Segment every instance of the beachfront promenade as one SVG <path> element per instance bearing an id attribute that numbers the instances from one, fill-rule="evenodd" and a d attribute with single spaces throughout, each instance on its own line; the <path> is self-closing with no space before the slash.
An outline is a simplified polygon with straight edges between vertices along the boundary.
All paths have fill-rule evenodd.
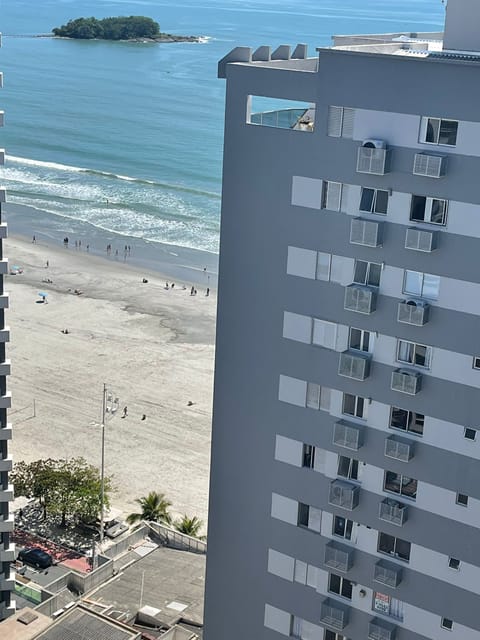
<path id="1" fill-rule="evenodd" d="M 61 242 L 48 246 L 39 240 L 36 244 L 11 236 L 5 243 L 10 265 L 22 265 L 23 274 L 7 276 L 5 286 L 10 295 L 10 308 L 6 319 L 11 331 L 9 354 L 13 364 L 10 385 L 12 400 L 10 419 L 14 427 L 12 453 L 15 461 L 84 456 L 88 462 L 100 466 L 101 433 L 98 425 L 101 412 L 102 386 L 105 381 L 119 398 L 121 407 L 128 406 L 128 416 L 121 419 L 121 412 L 108 422 L 106 430 L 106 473 L 112 476 L 117 489 L 111 503 L 128 513 L 135 509 L 134 500 L 152 490 L 163 491 L 173 503 L 173 511 L 206 518 L 207 512 L 216 293 L 205 296 L 204 288 L 198 287 L 198 296 L 193 296 L 177 282 L 174 289 L 165 290 L 165 277 L 139 270 L 121 261 L 109 260 L 72 248 L 64 249 Z M 39 292 L 47 292 L 48 305 L 40 302 Z"/>

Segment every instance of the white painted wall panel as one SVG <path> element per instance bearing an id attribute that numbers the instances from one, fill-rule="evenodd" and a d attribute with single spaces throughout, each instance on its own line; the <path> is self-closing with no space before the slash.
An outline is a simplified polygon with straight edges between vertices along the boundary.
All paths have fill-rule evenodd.
<path id="1" fill-rule="evenodd" d="M 297 501 L 275 493 L 272 493 L 272 499 L 271 516 L 275 518 L 296 526 L 298 518 L 298 503 Z"/>
<path id="2" fill-rule="evenodd" d="M 290 627 L 291 615 L 284 611 L 270 605 L 266 603 L 265 608 L 264 624 L 265 626 L 286 636 L 290 636 Z"/>
<path id="3" fill-rule="evenodd" d="M 322 191 L 322 180 L 298 176 L 293 176 L 292 183 L 292 192 L 291 203 L 293 205 L 316 209 L 321 209 Z"/>
<path id="4" fill-rule="evenodd" d="M 298 406 L 305 407 L 306 401 L 307 382 L 302 380 L 283 375 L 280 375 L 279 380 L 279 400 L 285 402 Z"/>
<path id="5" fill-rule="evenodd" d="M 331 269 L 331 273 L 330 277 L 331 281 L 339 283 L 343 286 L 353 283 L 354 259 L 342 256 L 332 255 Z"/>
<path id="6" fill-rule="evenodd" d="M 285 311 L 284 314 L 283 337 L 304 343 L 310 344 L 312 339 L 312 318 L 307 316 L 297 314 Z"/>
<path id="7" fill-rule="evenodd" d="M 287 555 L 272 549 L 269 549 L 268 554 L 268 572 L 278 576 L 291 582 L 293 582 L 295 565 L 295 559 Z"/>
<path id="8" fill-rule="evenodd" d="M 416 507 L 426 510 L 468 525 L 473 527 L 480 528 L 480 500 L 469 497 L 468 506 L 466 506 L 456 504 L 456 492 L 452 491 L 423 482 L 419 484 L 417 494 Z"/>
<path id="9" fill-rule="evenodd" d="M 278 461 L 284 462 L 298 467 L 302 467 L 302 457 L 303 443 L 280 435 L 276 435 L 275 458 Z"/>
<path id="10" fill-rule="evenodd" d="M 315 251 L 290 246 L 288 247 L 287 268 L 287 274 L 311 279 L 315 279 L 316 275 L 317 256 L 317 252 Z"/>
<path id="11" fill-rule="evenodd" d="M 454 201 L 450 201 L 448 208 L 446 229 L 451 233 L 463 235 L 467 235 L 471 237 L 480 237 L 480 206 L 473 204 Z"/>
<path id="12" fill-rule="evenodd" d="M 420 115 L 413 115 L 362 109 L 356 109 L 353 139 L 361 141 L 371 138 L 385 140 L 389 146 L 395 146 L 419 148 L 418 138 L 420 123 Z"/>

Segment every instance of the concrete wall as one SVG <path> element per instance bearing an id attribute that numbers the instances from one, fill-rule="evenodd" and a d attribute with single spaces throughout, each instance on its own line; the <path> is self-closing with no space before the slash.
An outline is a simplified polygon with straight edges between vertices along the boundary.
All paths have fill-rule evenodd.
<path id="1" fill-rule="evenodd" d="M 322 600 L 330 596 L 325 581 L 314 590 L 267 573 L 269 548 L 325 570 L 322 547 L 332 534 L 295 525 L 295 502 L 310 505 L 323 514 L 346 515 L 359 525 L 362 534 L 355 546 L 355 563 L 348 577 L 366 589 L 390 594 L 404 603 L 404 623 L 397 622 L 397 640 L 448 637 L 440 622 L 445 617 L 454 621 L 454 637 L 475 638 L 480 632 L 477 610 L 480 601 L 475 584 L 478 567 L 479 451 L 464 440 L 464 427 L 478 425 L 478 381 L 467 363 L 480 351 L 478 332 L 478 239 L 468 235 L 469 219 L 480 203 L 477 179 L 480 168 L 480 156 L 473 147 L 450 149 L 447 175 L 438 180 L 412 175 L 413 157 L 418 151 L 433 152 L 417 141 L 421 116 L 452 118 L 467 124 L 458 129 L 479 132 L 477 67 L 467 64 L 321 50 L 318 74 L 238 65 L 226 65 L 227 88 L 220 268 L 205 625 L 205 640 L 243 639 L 246 616 L 251 637 L 274 639 L 288 634 L 292 614 L 318 627 L 311 638 L 324 637 L 319 618 Z M 285 337 L 285 312 L 377 332 L 370 377 L 361 382 L 338 375 L 338 351 L 309 344 L 304 324 L 298 341 Z M 328 106 L 344 105 L 361 111 L 356 137 L 387 136 L 392 125 L 391 171 L 381 177 L 356 173 L 357 140 L 327 137 Z M 437 251 L 425 254 L 404 249 L 404 237 L 408 220 L 408 193 L 452 199 L 452 228 L 442 227 Z M 313 134 L 246 124 L 248 95 L 267 95 L 316 103 L 315 126 Z M 350 220 L 362 186 L 392 191 L 392 210 L 386 214 L 384 245 L 372 248 L 349 243 Z M 432 304 L 431 321 L 421 328 L 397 323 L 397 303 L 403 299 L 403 269 L 440 275 L 440 295 Z M 425 373 L 421 392 L 413 397 L 390 390 L 391 373 L 396 367 L 396 339 L 416 341 L 433 347 L 432 369 Z M 426 414 L 425 432 L 408 464 L 384 456 L 385 438 L 393 434 L 388 425 L 390 405 Z M 419 479 L 419 493 L 403 528 L 378 520 L 384 469 Z M 376 310 L 371 316 L 344 311 L 344 286 L 350 283 L 355 258 L 384 265 Z M 411 561 L 404 568 L 404 579 L 395 592 L 373 580 L 379 530 L 412 543 Z M 328 505 L 328 492 L 339 454 L 354 456 L 364 463 L 359 506 L 350 513 Z M 365 427 L 365 444 L 356 455 L 333 444 L 333 423 L 341 414 L 343 392 L 366 398 L 369 411 L 363 420 L 353 420 Z M 275 459 L 277 435 L 324 450 L 322 469 L 316 472 Z M 367 598 L 350 602 L 350 622 L 342 633 L 351 640 L 365 639 L 369 620 L 378 615 Z M 348 206 L 332 212 L 320 209 L 322 182 L 328 180 L 349 185 Z M 307 382 L 331 389 L 329 410 L 315 411 L 304 405 Z M 317 280 L 312 270 L 317 252 L 332 254 L 331 280 Z M 278 400 L 280 375 L 297 381 L 292 404 Z M 448 558 L 459 558 L 465 568 L 448 581 Z M 273 493 L 291 502 L 276 501 L 274 513 L 287 513 L 288 523 L 271 516 Z M 467 509 L 455 503 L 458 490 L 470 496 Z M 304 180 L 296 195 L 291 191 L 295 176 Z M 291 257 L 289 246 L 313 253 Z M 376 118 L 382 111 L 393 115 Z"/>

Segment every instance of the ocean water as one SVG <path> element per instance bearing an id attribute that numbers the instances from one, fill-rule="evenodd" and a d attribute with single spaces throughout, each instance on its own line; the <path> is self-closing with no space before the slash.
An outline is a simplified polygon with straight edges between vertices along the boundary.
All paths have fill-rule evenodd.
<path id="1" fill-rule="evenodd" d="M 444 8 L 440 0 L 178 0 L 174 3 L 151 0 L 2 0 L 0 7 L 0 29 L 3 34 L 3 47 L 0 51 L 0 67 L 4 72 L 4 87 L 0 94 L 1 108 L 5 110 L 5 128 L 0 131 L 0 145 L 7 149 L 7 163 L 0 171 L 0 182 L 8 188 L 8 202 L 34 207 L 33 229 L 36 215 L 44 227 L 53 219 L 57 229 L 79 229 L 79 225 L 155 242 L 218 252 L 224 97 L 224 82 L 216 78 L 217 61 L 237 45 L 250 46 L 307 43 L 313 56 L 317 46 L 329 45 L 331 33 L 366 33 L 405 30 L 440 30 L 443 26 Z M 74 17 L 97 16 L 144 15 L 157 19 L 163 32 L 205 36 L 202 43 L 151 44 L 60 40 L 32 36 L 46 33 Z"/>

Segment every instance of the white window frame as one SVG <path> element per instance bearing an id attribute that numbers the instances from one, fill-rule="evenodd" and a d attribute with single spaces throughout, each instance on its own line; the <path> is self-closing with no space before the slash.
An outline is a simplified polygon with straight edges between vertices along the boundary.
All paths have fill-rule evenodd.
<path id="1" fill-rule="evenodd" d="M 302 502 L 298 502 L 297 526 L 301 528 L 307 529 L 316 533 L 320 533 L 321 527 L 322 511 L 317 508 Z M 307 525 L 300 521 L 300 512 L 303 507 L 307 507 Z M 314 528 L 312 525 L 314 522 L 316 525 Z"/>
<path id="2" fill-rule="evenodd" d="M 368 399 L 354 394 L 343 393 L 342 402 L 342 414 L 359 419 L 366 420 L 367 416 L 367 411 Z M 346 396 L 350 396 L 354 398 L 354 412 L 353 414 L 345 412 L 345 406 Z M 363 405 L 361 408 L 361 412 L 359 412 L 359 408 L 362 403 L 360 402 L 363 401 Z M 361 415 L 358 414 L 361 413 Z"/>
<path id="3" fill-rule="evenodd" d="M 453 630 L 453 620 L 449 619 L 445 617 L 442 617 L 441 620 L 441 628 L 451 631 Z M 446 626 L 445 627 L 445 622 L 448 622 L 448 625 Z"/>
<path id="4" fill-rule="evenodd" d="M 333 181 L 323 180 L 322 191 L 321 208 L 332 211 L 337 212 L 341 211 L 343 183 Z"/>
<path id="5" fill-rule="evenodd" d="M 330 105 L 328 109 L 327 134 L 330 137 L 341 137 L 351 139 L 353 138 L 353 131 L 355 112 L 354 108 L 340 106 Z M 346 119 L 346 115 L 351 116 Z"/>
<path id="6" fill-rule="evenodd" d="M 423 436 L 423 432 L 425 419 L 425 415 L 420 413 L 408 410 L 403 409 L 399 407 L 393 405 L 390 407 L 390 411 L 389 428 L 393 429 L 421 437 Z M 407 415 L 406 418 L 406 428 L 404 429 L 392 424 L 393 416 L 393 410 L 396 409 L 406 411 Z M 423 417 L 422 433 L 418 433 L 418 432 L 409 428 L 410 424 L 415 424 L 417 414 L 418 416 L 422 415 Z"/>
<path id="7" fill-rule="evenodd" d="M 312 331 L 312 344 L 321 347 L 334 350 L 336 346 L 338 324 L 315 318 L 313 318 Z"/>
<path id="8" fill-rule="evenodd" d="M 480 356 L 474 356 L 473 359 L 472 368 L 475 370 L 480 370 Z"/>
<path id="9" fill-rule="evenodd" d="M 411 544 L 409 541 L 401 539 L 396 536 L 389 534 L 384 533 L 386 532 L 378 531 L 377 551 L 381 554 L 387 556 L 396 558 L 402 562 L 409 563 L 411 554 Z M 394 553 L 389 553 L 384 551 L 380 549 L 380 544 L 381 536 L 386 536 L 394 539 Z M 410 545 L 409 550 L 408 559 L 405 559 L 397 554 L 397 545 L 399 541 Z"/>
<path id="10" fill-rule="evenodd" d="M 438 146 L 455 147 L 457 144 L 458 136 L 458 132 L 460 121 L 454 119 L 448 118 L 444 118 L 424 116 L 421 120 L 420 129 L 419 142 L 423 144 Z M 454 144 L 439 142 L 440 137 L 440 133 L 441 127 L 443 122 L 452 122 L 457 124 L 457 129 Z M 437 141 L 427 141 L 427 136 L 428 126 L 430 121 L 438 123 L 437 137 Z"/>
<path id="11" fill-rule="evenodd" d="M 347 456 L 339 454 L 337 464 L 337 476 L 345 478 L 350 480 L 359 481 L 360 475 L 360 461 L 354 458 Z M 340 473 L 340 467 L 342 459 L 344 460 L 348 460 L 348 468 L 345 474 Z"/>
<path id="12" fill-rule="evenodd" d="M 364 353 L 373 353 L 375 333 L 370 331 L 365 330 L 354 327 L 350 327 L 349 329 L 348 348 L 356 351 L 360 351 Z M 352 331 L 356 331 L 360 332 L 360 348 L 352 346 Z M 364 349 L 366 341 L 368 344 L 368 348 Z"/>
<path id="13" fill-rule="evenodd" d="M 338 595 L 341 598 L 351 601 L 353 596 L 353 589 L 354 583 L 350 580 L 344 576 L 334 573 L 329 573 L 328 580 L 328 592 Z M 331 579 L 333 575 L 340 580 L 339 592 L 332 590 L 331 585 Z M 349 583 L 351 588 L 352 594 L 350 598 L 342 594 L 343 587 L 345 583 Z"/>
<path id="14" fill-rule="evenodd" d="M 370 213 L 378 215 L 387 215 L 388 211 L 389 198 L 390 194 L 389 190 L 385 189 L 381 189 L 369 187 L 361 187 L 361 191 L 359 207 L 359 211 L 366 213 Z M 387 194 L 387 209 L 385 212 L 376 210 L 378 193 L 383 192 Z M 373 191 L 372 205 L 370 209 L 362 209 L 361 204 L 363 197 L 364 191 Z"/>
<path id="15" fill-rule="evenodd" d="M 404 275 L 402 292 L 407 296 L 422 297 L 431 300 L 438 300 L 440 287 L 440 276 L 432 274 L 405 269 L 404 271 Z M 420 291 L 408 291 L 406 287 L 407 287 L 407 283 L 408 273 L 415 274 L 421 277 L 421 282 Z M 436 296 L 425 295 L 425 276 L 438 279 L 438 283 Z"/>
<path id="16" fill-rule="evenodd" d="M 353 282 L 356 284 L 364 285 L 378 288 L 380 285 L 381 278 L 382 264 L 364 260 L 355 259 L 354 265 L 353 278 Z M 362 282 L 360 278 L 355 280 L 356 276 L 357 267 L 360 263 L 366 264 L 365 277 Z M 372 283 L 370 281 L 372 265 L 379 268 L 379 275 L 378 284 Z"/>
<path id="17" fill-rule="evenodd" d="M 315 445 L 313 445 L 306 443 L 302 443 L 302 468 L 314 469 L 315 465 L 315 455 L 316 449 Z M 305 464 L 305 460 L 309 458 L 309 464 Z M 311 450 L 308 452 L 308 448 Z"/>
<path id="18" fill-rule="evenodd" d="M 394 495 L 401 496 L 404 498 L 414 501 L 416 501 L 418 490 L 418 480 L 406 475 L 388 470 L 384 470 L 383 490 L 387 493 Z M 387 476 L 388 473 L 394 473 L 399 479 L 399 490 L 397 491 L 390 489 L 386 488 Z M 407 493 L 403 493 L 403 487 L 410 483 L 407 481 L 404 485 L 404 480 L 416 482 L 415 496 L 412 496 Z"/>
<path id="19" fill-rule="evenodd" d="M 478 430 L 472 427 L 465 427 L 464 430 L 464 438 L 468 440 L 473 442 L 476 441 L 477 435 Z M 468 435 L 467 437 L 467 432 L 473 432 L 475 437 L 471 438 Z"/>
<path id="20" fill-rule="evenodd" d="M 467 508 L 468 507 L 469 497 L 467 494 L 464 494 L 460 492 L 457 492 L 456 497 L 456 504 L 463 507 Z M 466 499 L 466 501 L 463 501 L 464 496 Z M 460 496 L 462 497 L 462 501 L 460 501 Z"/>
<path id="21" fill-rule="evenodd" d="M 396 360 L 401 363 L 419 367 L 426 369 L 431 369 L 432 354 L 433 350 L 432 347 L 418 343 L 406 340 L 401 339 L 397 339 L 396 356 Z M 408 349 L 412 351 L 412 356 L 411 360 L 407 359 L 401 359 L 400 354 L 402 347 L 402 345 L 406 345 Z M 425 364 L 423 365 L 416 362 L 416 357 L 421 354 L 417 354 L 417 348 L 425 349 Z"/>
<path id="22" fill-rule="evenodd" d="M 354 542 L 355 534 L 355 530 L 356 524 L 354 521 L 347 518 L 343 516 L 333 515 L 332 522 L 332 536 L 346 540 Z M 344 535 L 341 535 L 335 532 L 335 522 L 336 518 L 342 518 L 344 521 Z M 350 529 L 350 534 L 351 535 L 347 536 L 348 529 Z"/>
<path id="23" fill-rule="evenodd" d="M 330 281 L 331 269 L 332 255 L 327 252 L 317 252 L 316 271 L 316 280 L 326 281 Z M 326 264 L 321 264 L 322 258 Z"/>
<path id="24" fill-rule="evenodd" d="M 447 221 L 448 209 L 448 200 L 440 198 L 436 198 L 425 196 L 420 196 L 417 194 L 412 194 L 410 207 L 410 211 L 409 220 L 415 223 L 424 223 L 433 224 L 439 226 L 446 226 Z M 424 215 L 423 219 L 414 218 L 412 217 L 413 211 L 413 203 L 415 197 L 426 198 L 424 210 Z M 443 203 L 444 203 L 443 220 L 442 222 L 437 222 L 432 219 L 432 215 L 433 203 L 437 201 Z"/>
<path id="25" fill-rule="evenodd" d="M 455 571 L 459 571 L 460 570 L 461 562 L 458 558 L 449 557 L 448 560 L 448 567 L 453 570 Z"/>

